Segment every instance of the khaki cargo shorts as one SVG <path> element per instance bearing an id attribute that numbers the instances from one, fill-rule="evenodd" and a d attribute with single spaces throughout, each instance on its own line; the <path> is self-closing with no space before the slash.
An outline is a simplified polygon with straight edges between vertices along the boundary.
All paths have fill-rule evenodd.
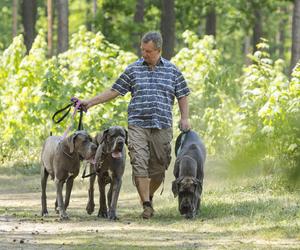
<path id="1" fill-rule="evenodd" d="M 171 143 L 173 135 L 172 132 L 172 128 L 163 129 L 143 128 L 133 125 L 129 125 L 128 130 L 128 144 L 129 154 L 132 166 L 133 176 L 134 177 L 164 178 L 165 172 L 169 165 L 171 160 Z"/>

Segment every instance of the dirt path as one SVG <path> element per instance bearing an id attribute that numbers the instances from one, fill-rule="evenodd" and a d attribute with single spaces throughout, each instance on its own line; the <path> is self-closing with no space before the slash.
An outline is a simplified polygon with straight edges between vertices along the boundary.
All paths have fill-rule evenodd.
<path id="1" fill-rule="evenodd" d="M 177 202 L 172 195 L 170 186 L 171 180 L 167 179 L 163 196 L 156 196 L 155 203 L 156 214 L 154 218 L 149 221 L 143 221 L 139 216 L 141 211 L 136 192 L 131 182 L 130 174 L 124 175 L 124 182 L 118 205 L 118 214 L 121 220 L 114 222 L 97 218 L 95 214 L 90 216 L 85 211 L 85 206 L 87 199 L 87 183 L 76 179 L 70 203 L 69 211 L 70 221 L 60 221 L 53 210 L 55 197 L 53 183 L 48 185 L 48 204 L 49 218 L 40 218 L 40 206 L 39 175 L 5 175 L 0 173 L 0 249 L 111 249 L 300 249 L 299 218 L 296 210 L 296 215 L 292 218 L 283 218 L 278 225 L 263 220 L 263 216 L 272 217 L 266 213 L 280 204 L 281 198 L 266 206 L 266 211 L 262 203 L 252 203 L 247 193 L 241 193 L 233 194 L 234 201 L 225 202 L 223 196 L 233 197 L 231 193 L 225 193 L 224 184 L 207 175 L 210 181 L 206 188 L 206 196 L 204 197 L 203 212 L 196 220 L 186 220 L 179 215 L 177 209 Z M 293 197 L 289 199 L 285 198 L 283 206 L 290 208 L 299 206 L 299 201 Z M 218 192 L 217 187 L 221 183 L 222 192 Z M 262 200 L 267 194 L 261 194 Z M 239 203 L 242 199 L 246 199 L 244 203 Z M 98 196 L 94 199 L 97 203 Z M 170 174 L 168 178 L 173 178 Z M 286 223 L 287 219 L 291 220 Z"/>

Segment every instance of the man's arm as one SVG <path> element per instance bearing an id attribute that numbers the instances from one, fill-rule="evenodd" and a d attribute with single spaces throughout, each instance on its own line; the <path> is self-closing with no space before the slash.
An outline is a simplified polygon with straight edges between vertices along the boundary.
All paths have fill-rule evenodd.
<path id="1" fill-rule="evenodd" d="M 181 131 L 187 131 L 191 129 L 191 126 L 189 122 L 189 113 L 188 100 L 188 96 L 184 96 L 179 99 L 178 100 L 179 109 L 180 109 L 181 118 L 179 122 L 179 127 Z"/>
<path id="2" fill-rule="evenodd" d="M 88 100 L 82 100 L 82 105 L 87 109 L 88 109 L 98 104 L 106 102 L 115 98 L 118 96 L 119 96 L 119 94 L 118 92 L 111 89 L 109 89 L 94 97 Z"/>

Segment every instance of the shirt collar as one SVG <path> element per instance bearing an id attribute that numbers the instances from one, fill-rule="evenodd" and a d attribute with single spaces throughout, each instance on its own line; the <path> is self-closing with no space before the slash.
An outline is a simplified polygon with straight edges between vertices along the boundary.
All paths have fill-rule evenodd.
<path id="1" fill-rule="evenodd" d="M 164 65 L 164 62 L 162 57 L 160 55 L 160 57 L 156 65 L 156 66 L 163 65 Z M 144 65 L 148 65 L 148 63 L 143 59 L 145 58 L 141 58 L 141 64 Z"/>

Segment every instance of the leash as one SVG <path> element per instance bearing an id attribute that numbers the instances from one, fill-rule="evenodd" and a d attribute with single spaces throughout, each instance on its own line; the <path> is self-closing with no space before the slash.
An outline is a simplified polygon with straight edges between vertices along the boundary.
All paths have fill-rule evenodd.
<path id="1" fill-rule="evenodd" d="M 64 120 L 70 112 L 72 107 L 74 107 L 74 111 L 72 115 L 72 120 L 73 121 L 78 110 L 79 110 L 80 114 L 79 122 L 77 130 L 83 130 L 82 117 L 83 119 L 83 112 L 87 112 L 87 110 L 83 107 L 81 102 L 78 98 L 74 97 L 71 98 L 71 103 L 66 106 L 63 108 L 55 112 L 53 116 L 52 117 L 52 121 L 56 124 L 57 124 Z M 62 137 L 62 140 L 65 139 L 72 126 L 72 122 L 71 123 L 71 124 L 65 131 Z M 67 110 L 59 119 L 55 119 L 57 115 L 65 111 L 66 110 Z"/>

